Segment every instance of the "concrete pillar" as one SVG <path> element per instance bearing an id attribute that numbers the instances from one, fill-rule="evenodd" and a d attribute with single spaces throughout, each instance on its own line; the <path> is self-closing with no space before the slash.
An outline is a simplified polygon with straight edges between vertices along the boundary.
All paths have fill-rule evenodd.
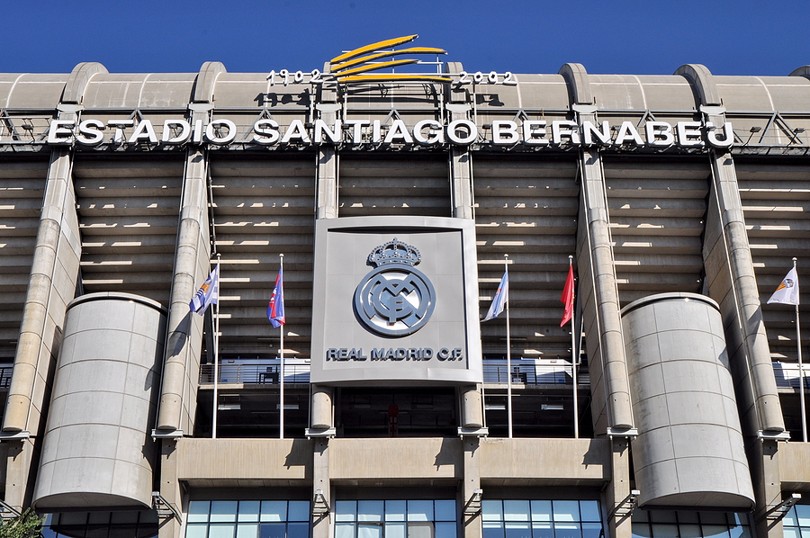
<path id="1" fill-rule="evenodd" d="M 479 387 L 475 386 L 467 386 L 459 388 L 462 398 L 462 427 L 466 429 L 478 429 L 483 428 L 482 396 Z"/>
<path id="2" fill-rule="evenodd" d="M 325 430 L 333 427 L 333 388 L 319 385 L 313 385 L 312 390 L 311 427 L 314 430 Z"/>
<path id="3" fill-rule="evenodd" d="M 604 504 L 608 512 L 608 537 L 613 538 L 632 538 L 631 514 L 626 511 L 627 504 L 623 504 L 629 497 L 631 493 L 630 482 L 630 443 L 627 437 L 616 437 L 611 440 L 612 451 L 611 458 L 611 468 L 612 478 L 604 491 L 605 500 Z"/>
<path id="4" fill-rule="evenodd" d="M 322 145 L 318 147 L 316 167 L 317 218 L 338 218 L 338 152 L 336 146 Z M 322 84 L 319 102 L 315 105 L 315 109 L 323 120 L 329 125 L 333 125 L 338 117 L 340 105 L 337 101 L 337 93 L 335 87 Z M 326 62 L 323 72 L 327 73 L 330 65 Z"/>
<path id="5" fill-rule="evenodd" d="M 330 538 L 331 514 L 334 510 L 331 492 L 329 472 L 329 438 L 319 438 L 314 441 L 313 460 L 313 505 L 312 538 Z M 329 506 L 329 512 L 320 512 L 319 508 Z"/>
<path id="6" fill-rule="evenodd" d="M 177 475 L 178 465 L 178 459 L 180 452 L 177 448 L 177 443 L 183 441 L 176 439 L 160 439 L 161 447 L 160 469 L 161 473 L 158 490 L 162 498 L 183 514 L 187 513 L 187 501 L 183 495 Z M 183 524 L 174 517 L 159 521 L 158 530 L 158 538 L 179 538 Z"/>
<path id="7" fill-rule="evenodd" d="M 457 145 L 451 145 L 449 158 L 452 210 L 452 216 L 456 218 L 474 219 L 473 207 L 472 172 L 472 155 L 468 148 Z M 469 120 L 472 107 L 470 100 L 470 96 L 465 88 L 459 86 L 450 90 L 449 101 L 446 106 L 449 116 L 449 121 L 464 120 Z M 459 62 L 451 62 L 447 64 L 449 73 L 459 73 L 464 69 Z"/>
<path id="8" fill-rule="evenodd" d="M 191 298 L 210 271 L 211 242 L 209 238 L 208 197 L 208 163 L 206 153 L 201 148 L 191 147 L 187 152 L 176 249 L 172 289 L 169 306 L 167 343 L 164 358 L 163 381 L 160 400 L 157 428 L 163 434 L 179 431 L 188 434 L 193 432 L 203 328 L 203 318 L 190 312 L 188 305 Z M 226 70 L 219 62 L 208 62 L 202 66 L 196 82 L 192 101 L 189 105 L 192 125 L 199 120 L 207 125 L 211 115 L 214 87 L 217 76 Z"/>
<path id="9" fill-rule="evenodd" d="M 750 446 L 752 450 L 750 456 L 752 473 L 756 479 L 754 483 L 755 495 L 758 501 L 758 506 L 754 513 L 756 536 L 771 538 L 784 538 L 782 519 L 776 514 L 768 512 L 781 503 L 783 498 L 779 468 L 779 449 L 783 442 L 771 439 L 764 439 L 759 442 L 752 442 Z"/>
<path id="10" fill-rule="evenodd" d="M 464 538 L 481 538 L 483 534 L 482 526 L 481 503 L 482 492 L 480 478 L 480 468 L 477 453 L 480 443 L 480 437 L 471 436 L 463 438 L 463 467 L 464 475 L 460 494 L 461 518 Z"/>
<path id="11" fill-rule="evenodd" d="M 616 431 L 629 430 L 634 427 L 631 406 L 625 350 L 621 326 L 620 305 L 609 226 L 606 188 L 600 153 L 595 149 L 583 148 L 580 154 L 581 186 L 580 194 L 582 211 L 579 216 L 586 237 L 582 239 L 585 248 L 578 249 L 577 264 L 580 276 L 580 288 L 585 281 L 591 293 L 590 300 L 585 303 L 583 311 L 587 325 L 590 318 L 593 330 L 589 331 L 586 339 L 591 363 L 598 362 L 597 369 L 601 371 L 606 400 L 607 426 Z M 580 124 L 586 121 L 596 123 L 596 111 L 584 68 L 578 64 L 566 64 L 561 70 L 573 99 L 572 106 Z M 590 274 L 583 274 L 582 268 L 590 268 Z"/>
<path id="12" fill-rule="evenodd" d="M 52 150 L 36 243 L 9 393 L 0 438 L 17 437 L 7 459 L 5 501 L 16 509 L 29 505 L 36 473 L 32 465 L 41 443 L 40 433 L 44 426 L 47 406 L 68 303 L 74 298 L 80 276 L 81 243 L 72 174 L 72 155 L 68 147 L 58 147 Z M 76 66 L 67 80 L 57 114 L 59 120 L 78 121 L 82 98 L 88 82 L 95 74 L 108 72 L 100 63 L 83 63 Z"/>

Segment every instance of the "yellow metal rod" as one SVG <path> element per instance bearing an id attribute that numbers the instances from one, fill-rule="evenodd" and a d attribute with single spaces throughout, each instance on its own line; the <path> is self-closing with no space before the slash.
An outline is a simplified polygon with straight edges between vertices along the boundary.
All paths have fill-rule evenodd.
<path id="1" fill-rule="evenodd" d="M 393 47 L 412 41 L 418 37 L 418 33 L 412 35 L 406 36 L 380 41 L 363 46 L 340 55 L 330 60 L 330 63 L 335 63 L 350 59 L 365 53 L 375 51 L 379 49 Z"/>
<path id="2" fill-rule="evenodd" d="M 332 65 L 332 72 L 334 73 L 340 70 L 345 69 L 364 62 L 371 61 L 382 58 L 405 54 L 448 54 L 444 49 L 430 47 L 411 47 L 392 51 L 379 52 Z"/>

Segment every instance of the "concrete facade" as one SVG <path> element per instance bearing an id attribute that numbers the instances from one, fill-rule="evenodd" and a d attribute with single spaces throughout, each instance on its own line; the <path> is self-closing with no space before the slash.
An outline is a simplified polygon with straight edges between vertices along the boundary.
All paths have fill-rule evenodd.
<path id="1" fill-rule="evenodd" d="M 633 520 L 674 506 L 697 517 L 714 510 L 734 511 L 754 536 L 782 536 L 783 501 L 810 490 L 810 447 L 802 438 L 793 307 L 763 304 L 793 263 L 810 249 L 810 78 L 806 67 L 784 77 L 720 77 L 699 65 L 683 65 L 672 75 L 594 75 L 578 64 L 565 64 L 558 73 L 464 78 L 463 66 L 451 62 L 442 67 L 453 82 L 343 84 L 308 73 L 285 81 L 264 73 L 229 73 L 221 63 L 208 62 L 195 74 L 116 74 L 95 63 L 80 64 L 69 74 L 0 74 L 0 290 L 3 300 L 0 348 L 8 373 L 1 440 L 3 499 L 10 507 L 88 513 L 87 522 L 124 507 L 117 496 L 134 500 L 159 536 L 197 538 L 196 530 L 230 520 L 193 520 L 193 512 L 206 501 L 309 501 L 312 538 L 338 536 L 337 502 L 385 499 L 456 501 L 456 536 L 479 538 L 509 526 L 489 513 L 493 501 L 598 501 L 605 535 L 631 538 Z M 454 379 L 417 376 L 353 378 L 350 372 L 310 385 L 313 345 L 330 291 L 316 262 L 318 221 L 350 218 L 352 222 L 462 222 L 475 237 L 447 257 L 471 282 L 462 293 L 481 310 L 462 317 L 475 338 L 475 373 Z M 99 294 L 136 294 L 168 314 L 150 327 L 152 342 L 163 342 L 149 378 L 128 379 L 128 388 L 148 391 L 153 406 L 137 412 L 144 449 L 148 473 L 131 482 L 111 474 L 105 499 L 96 495 L 103 473 L 89 473 L 76 484 L 48 479 L 55 461 L 83 457 L 79 445 L 48 438 L 64 424 L 113 411 L 113 404 L 59 404 L 70 393 L 114 394 L 120 376 L 98 370 L 61 388 L 56 357 L 68 357 L 69 304 Z M 715 307 L 702 330 L 694 314 L 675 309 L 665 316 L 678 340 L 656 339 L 656 353 L 639 344 L 648 315 L 622 323 L 622 308 L 660 294 L 703 297 Z M 191 313 L 187 304 L 211 269 L 213 259 L 221 263 L 217 353 L 212 318 Z M 286 311 L 284 347 L 264 315 L 279 265 L 284 253 Z M 577 327 L 560 327 L 560 300 L 571 255 L 577 275 Z M 101 362 L 130 354 L 125 339 L 87 343 L 73 361 Z M 510 313 L 481 324 L 508 261 Z M 668 442 L 709 467 L 673 466 L 668 477 L 654 465 Z M 643 375 L 649 361 L 668 371 L 666 391 Z M 82 328 L 102 331 L 114 319 L 100 312 L 82 318 Z M 713 410 L 684 416 L 678 397 L 704 403 Z M 726 452 L 701 432 L 729 432 Z M 732 462 L 733 473 L 709 469 L 711 457 Z M 670 399 L 668 413 L 642 404 L 660 397 Z M 667 419 L 666 441 L 648 434 Z M 54 514 L 56 532 L 76 530 Z M 712 346 L 697 346 L 690 333 L 711 339 Z M 219 438 L 211 438 L 213 413 L 218 416 Z M 103 434 L 91 443 L 96 450 L 111 438 Z M 389 231 L 420 232 L 401 223 Z M 344 314 L 348 334 L 356 321 Z"/>

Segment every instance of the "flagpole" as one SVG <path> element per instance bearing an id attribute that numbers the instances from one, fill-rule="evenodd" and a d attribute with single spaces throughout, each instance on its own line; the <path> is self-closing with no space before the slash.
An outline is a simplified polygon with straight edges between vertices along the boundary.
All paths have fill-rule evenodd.
<path id="1" fill-rule="evenodd" d="M 212 438 L 217 439 L 218 396 L 219 360 L 218 358 L 219 336 L 219 278 L 217 279 L 215 292 L 217 296 L 216 306 L 213 313 L 214 317 L 213 341 L 214 347 L 214 376 L 213 399 L 212 422 Z M 217 276 L 219 277 L 219 269 L 221 258 L 221 254 L 218 253 L 216 263 Z"/>
<path id="2" fill-rule="evenodd" d="M 797 300 L 795 306 L 796 326 L 797 352 L 799 373 L 800 391 L 800 403 L 803 441 L 807 443 L 808 439 L 806 413 L 805 394 L 805 383 L 803 367 L 802 354 L 799 307 L 800 300 Z M 793 265 L 797 275 L 797 258 L 793 256 Z"/>
<path id="3" fill-rule="evenodd" d="M 571 333 L 572 371 L 573 393 L 574 435 L 575 439 L 579 439 L 578 401 L 578 383 L 577 378 L 578 356 L 575 337 L 576 329 L 576 316 L 574 315 L 571 321 Z M 571 271 L 573 266 L 573 255 L 569 255 L 569 271 Z"/>
<path id="4" fill-rule="evenodd" d="M 279 417 L 280 431 L 279 438 L 284 440 L 284 413 L 285 403 L 284 380 L 285 376 L 284 351 L 284 324 L 279 326 L 280 334 L 280 345 L 279 349 L 280 365 L 280 373 L 279 377 L 280 391 L 280 419 Z M 280 253 L 280 271 L 283 275 L 283 262 L 284 254 Z"/>
<path id="5" fill-rule="evenodd" d="M 508 438 L 512 439 L 513 435 L 512 406 L 512 380 L 511 357 L 510 321 L 509 306 L 509 296 L 508 287 L 505 298 L 506 316 L 507 361 L 507 398 L 508 432 Z M 508 254 L 504 254 L 505 262 L 505 274 L 508 274 Z M 506 279 L 508 285 L 508 275 Z"/>

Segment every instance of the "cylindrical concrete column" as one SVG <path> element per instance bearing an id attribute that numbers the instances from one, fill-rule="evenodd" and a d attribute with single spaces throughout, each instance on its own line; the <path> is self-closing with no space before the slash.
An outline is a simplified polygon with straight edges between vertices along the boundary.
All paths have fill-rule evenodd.
<path id="1" fill-rule="evenodd" d="M 483 427 L 483 418 L 481 394 L 476 386 L 461 387 L 462 399 L 462 427 L 472 429 L 479 429 Z"/>
<path id="2" fill-rule="evenodd" d="M 64 337 L 58 364 L 33 503 L 38 510 L 79 509 L 106 507 L 150 507 L 154 467 L 156 463 L 156 446 L 149 433 L 154 425 L 160 366 L 166 322 L 165 312 L 158 303 L 142 297 L 120 293 L 93 293 L 76 298 L 68 307 Z"/>
<path id="3" fill-rule="evenodd" d="M 332 394 L 333 390 L 331 387 L 317 386 L 313 386 L 312 398 L 311 427 L 314 429 L 328 429 L 332 427 Z"/>
<path id="4" fill-rule="evenodd" d="M 753 488 L 745 452 L 719 308 L 717 303 L 702 295 L 683 293 L 668 293 L 648 297 L 627 305 L 621 312 L 627 352 L 633 410 L 639 434 L 632 445 L 636 484 L 641 493 L 640 506 L 699 506 L 707 508 L 750 509 L 754 506 Z"/>

